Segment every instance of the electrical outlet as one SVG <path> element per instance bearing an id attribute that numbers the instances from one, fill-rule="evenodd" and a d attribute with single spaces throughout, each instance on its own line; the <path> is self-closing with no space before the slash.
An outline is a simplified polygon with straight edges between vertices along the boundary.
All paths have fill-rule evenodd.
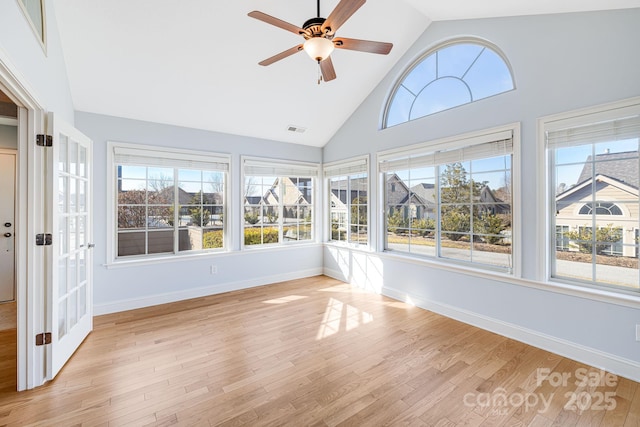
<path id="1" fill-rule="evenodd" d="M 210 268 L 210 274 L 215 275 L 213 274 L 217 274 L 218 270 L 217 269 L 217 265 L 211 265 Z"/>

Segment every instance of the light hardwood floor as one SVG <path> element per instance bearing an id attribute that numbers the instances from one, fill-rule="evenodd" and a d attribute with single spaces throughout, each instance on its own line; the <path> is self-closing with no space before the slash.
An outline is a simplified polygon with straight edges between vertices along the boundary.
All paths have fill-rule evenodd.
<path id="1" fill-rule="evenodd" d="M 50 425 L 57 426 L 183 425 L 188 426 L 306 426 L 310 425 L 395 426 L 636 426 L 640 426 L 640 388 L 636 382 L 606 374 L 582 364 L 387 298 L 367 293 L 326 277 L 321 276 L 160 306 L 96 317 L 94 330 L 54 381 L 35 390 L 17 393 L 15 387 L 15 331 L 0 332 L 0 426 Z M 544 381 L 541 371 L 551 373 Z M 583 377 L 589 380 L 587 384 L 578 384 Z"/>

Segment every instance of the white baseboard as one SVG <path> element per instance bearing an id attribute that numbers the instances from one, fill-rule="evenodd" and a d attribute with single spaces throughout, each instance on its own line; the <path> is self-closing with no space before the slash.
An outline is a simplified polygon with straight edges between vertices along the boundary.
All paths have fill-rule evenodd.
<path id="1" fill-rule="evenodd" d="M 423 299 L 388 286 L 383 286 L 382 295 L 401 301 L 409 301 L 419 307 L 442 315 L 498 334 L 554 353 L 632 380 L 640 382 L 640 362 L 624 358 L 589 347 L 542 333 L 513 324 L 465 310 L 450 305 Z M 325 267 L 324 274 L 330 277 L 347 282 L 351 282 L 351 278 L 346 276 L 343 272 Z M 361 284 L 353 283 L 356 287 Z"/>
<path id="2" fill-rule="evenodd" d="M 350 277 L 346 276 L 345 274 L 340 271 L 324 267 L 323 270 L 323 274 L 327 276 L 347 283 L 351 283 Z M 356 285 L 355 282 L 354 285 Z"/>
<path id="3" fill-rule="evenodd" d="M 638 382 L 640 378 L 640 363 L 592 348 L 535 331 L 513 324 L 448 305 L 433 301 L 425 300 L 390 287 L 383 287 L 382 294 L 395 300 L 404 301 L 410 300 L 416 306 L 436 313 L 498 334 L 574 360 Z"/>
<path id="4" fill-rule="evenodd" d="M 142 297 L 116 301 L 103 304 L 93 304 L 94 315 L 108 314 L 113 313 L 190 299 L 260 286 L 291 280 L 299 279 L 323 274 L 323 268 L 314 268 L 309 270 L 295 271 L 269 276 L 265 276 L 253 279 L 216 284 L 215 285 L 182 290 L 181 291 L 159 294 Z"/>

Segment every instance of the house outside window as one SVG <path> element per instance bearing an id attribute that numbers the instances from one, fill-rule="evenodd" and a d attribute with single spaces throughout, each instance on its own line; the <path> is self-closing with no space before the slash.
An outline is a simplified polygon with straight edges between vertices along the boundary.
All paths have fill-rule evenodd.
<path id="1" fill-rule="evenodd" d="M 472 265 L 480 268 L 513 273 L 512 247 L 513 243 L 512 176 L 514 149 L 513 128 L 460 139 L 411 147 L 400 151 L 379 154 L 379 169 L 383 173 L 385 214 L 384 220 L 385 250 L 394 251 Z"/>
<path id="2" fill-rule="evenodd" d="M 110 146 L 113 167 L 115 231 L 114 259 L 141 258 L 152 256 L 191 253 L 202 251 L 221 250 L 225 248 L 226 187 L 228 178 L 229 157 L 183 150 L 177 151 L 165 151 L 152 147 L 114 144 Z"/>
<path id="3" fill-rule="evenodd" d="M 549 180 L 551 226 L 554 231 L 562 226 L 565 243 L 560 247 L 556 244 L 550 255 L 550 276 L 555 279 L 594 286 L 603 286 L 628 291 L 640 291 L 640 284 L 638 264 L 638 243 L 636 235 L 640 219 L 640 201 L 638 194 L 640 179 L 639 165 L 640 117 L 640 104 L 608 110 L 604 109 L 545 122 L 545 131 L 548 167 L 553 179 Z"/>
<path id="4" fill-rule="evenodd" d="M 318 174 L 318 165 L 302 163 L 286 163 L 268 160 L 243 158 L 244 185 L 243 218 L 243 247 L 309 242 L 314 240 L 314 227 L 313 229 L 315 198 L 315 181 Z"/>
<path id="5" fill-rule="evenodd" d="M 368 158 L 364 157 L 357 159 L 329 164 L 322 167 L 327 181 L 329 204 L 329 228 L 330 232 L 329 241 L 334 242 L 341 242 L 358 245 L 368 245 L 368 203 L 369 199 Z"/>

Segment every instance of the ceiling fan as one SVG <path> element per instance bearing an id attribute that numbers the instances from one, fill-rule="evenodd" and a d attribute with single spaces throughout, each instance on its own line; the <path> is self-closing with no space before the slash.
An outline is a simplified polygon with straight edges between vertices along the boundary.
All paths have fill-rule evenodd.
<path id="1" fill-rule="evenodd" d="M 271 16 L 259 11 L 253 11 L 247 14 L 249 16 L 301 36 L 305 39 L 304 43 L 295 46 L 260 62 L 259 65 L 266 66 L 303 50 L 307 52 L 311 58 L 318 62 L 321 73 L 318 83 L 322 80 L 327 82 L 336 78 L 335 70 L 330 55 L 335 48 L 359 51 L 387 55 L 393 47 L 392 43 L 381 42 L 340 37 L 335 37 L 336 32 L 367 0 L 341 0 L 327 18 L 320 17 L 320 0 L 317 0 L 317 17 L 309 19 L 300 27 Z"/>

